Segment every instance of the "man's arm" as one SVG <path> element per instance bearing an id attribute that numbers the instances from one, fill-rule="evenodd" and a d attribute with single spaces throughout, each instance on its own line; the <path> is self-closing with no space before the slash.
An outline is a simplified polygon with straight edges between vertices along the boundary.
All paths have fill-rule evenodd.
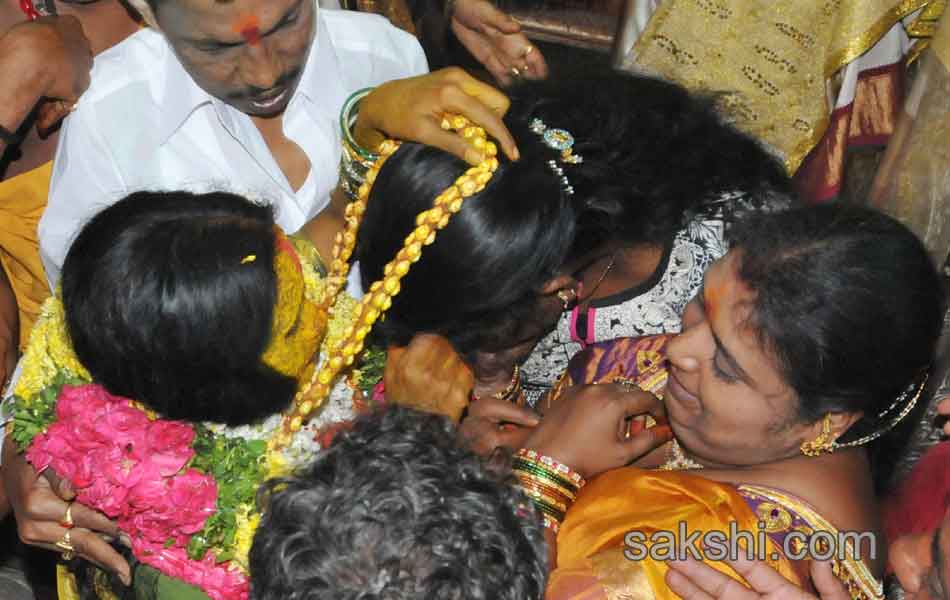
<path id="1" fill-rule="evenodd" d="M 48 126 L 64 115 L 88 85 L 92 59 L 91 49 L 78 20 L 71 16 L 58 17 L 46 17 L 14 26 L 0 38 L 0 73 L 4 73 L 4 82 L 0 92 L 0 126 L 5 130 L 0 139 L 0 155 L 14 140 L 14 135 L 40 100 L 45 97 L 54 100 L 43 114 L 43 125 Z"/>

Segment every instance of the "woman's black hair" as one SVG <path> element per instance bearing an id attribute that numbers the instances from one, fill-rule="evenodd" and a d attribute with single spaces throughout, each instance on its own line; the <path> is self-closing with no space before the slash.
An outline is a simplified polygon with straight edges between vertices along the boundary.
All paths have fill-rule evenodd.
<path id="1" fill-rule="evenodd" d="M 838 440 L 845 444 L 887 426 L 913 398 L 914 392 L 905 396 L 900 405 L 891 406 L 911 384 L 920 385 L 932 360 L 942 323 L 944 300 L 939 275 L 921 242 L 907 228 L 894 219 L 869 209 L 837 205 L 803 209 L 755 218 L 741 224 L 734 232 L 734 248 L 740 252 L 739 278 L 755 293 L 750 321 L 765 346 L 775 355 L 785 378 L 799 398 L 799 420 L 813 423 L 829 412 L 861 412 L 864 416 Z M 903 418 L 902 425 L 870 446 L 872 465 L 878 485 L 887 482 L 894 459 L 927 403 L 919 401 L 914 411 Z"/>
<path id="2" fill-rule="evenodd" d="M 781 165 L 756 142 L 723 122 L 716 113 L 711 99 L 694 96 L 678 85 L 642 76 L 616 74 L 589 79 L 528 85 L 517 91 L 505 120 L 522 153 L 517 163 L 504 160 L 488 188 L 468 201 L 408 274 L 381 329 L 393 343 L 406 343 L 413 333 L 424 331 L 444 334 L 462 352 L 499 349 L 517 338 L 516 325 L 531 320 L 539 288 L 569 260 L 577 259 L 615 239 L 627 244 L 665 244 L 694 217 L 702 213 L 729 215 L 744 209 L 788 203 L 789 182 Z M 415 224 L 414 218 L 467 167 L 462 162 L 434 149 L 407 144 L 389 159 L 376 180 L 359 236 L 357 252 L 365 286 L 378 278 Z M 580 164 L 565 164 L 530 126 L 538 118 L 549 128 L 568 130 L 575 139 L 574 154 L 584 157 Z M 570 196 L 548 163 L 554 160 L 575 192 Z"/>
<path id="3" fill-rule="evenodd" d="M 519 145 L 521 158 L 515 163 L 502 158 L 497 171 L 484 190 L 465 201 L 460 212 L 454 215 L 432 245 L 423 247 L 422 256 L 402 282 L 402 287 L 379 329 L 391 343 L 405 344 L 417 332 L 439 333 L 449 339 L 461 353 L 506 348 L 520 324 L 531 320 L 541 286 L 556 274 L 566 258 L 574 237 L 575 216 L 571 197 L 547 162 L 560 156 L 529 131 L 527 122 L 508 119 L 507 124 Z M 364 287 L 382 276 L 384 265 L 394 257 L 415 225 L 416 215 L 431 207 L 434 199 L 468 169 L 466 164 L 442 151 L 414 144 L 404 144 L 385 164 L 375 181 L 358 237 L 357 251 Z M 569 165 L 562 168 L 579 194 L 585 185 Z"/>
<path id="4" fill-rule="evenodd" d="M 578 224 L 576 255 L 611 239 L 628 245 L 649 244 L 664 246 L 690 221 L 700 215 L 721 216 L 730 221 L 753 209 L 788 207 L 792 187 L 783 166 L 759 142 L 725 122 L 717 110 L 715 96 L 695 94 L 674 83 L 642 75 L 616 73 L 608 76 L 584 77 L 529 85 L 514 93 L 510 112 L 515 119 L 539 118 L 550 127 L 568 129 L 576 140 L 574 151 L 586 159 L 578 168 L 585 178 L 598 184 L 579 197 L 585 205 Z"/>
<path id="5" fill-rule="evenodd" d="M 227 193 L 136 192 L 96 215 L 85 225 L 70 249 L 63 266 L 62 293 L 69 335 L 78 357 L 96 381 L 114 394 L 138 400 L 167 418 L 191 421 L 214 421 L 233 425 L 249 423 L 282 410 L 292 398 L 296 382 L 260 362 L 270 336 L 276 293 L 274 220 L 271 209 Z"/>

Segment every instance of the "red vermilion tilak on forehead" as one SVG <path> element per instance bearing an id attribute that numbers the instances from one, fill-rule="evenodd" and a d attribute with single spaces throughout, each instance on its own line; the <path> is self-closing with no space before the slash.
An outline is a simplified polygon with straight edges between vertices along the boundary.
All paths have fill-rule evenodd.
<path id="1" fill-rule="evenodd" d="M 259 18 L 255 15 L 251 14 L 247 14 L 241 16 L 236 19 L 232 27 L 233 31 L 241 35 L 251 47 L 259 44 L 261 38 Z"/>
<path id="2" fill-rule="evenodd" d="M 715 283 L 711 285 L 704 285 L 703 290 L 703 301 L 706 311 L 708 319 L 712 321 L 720 308 L 725 294 L 724 284 L 720 283 Z"/>

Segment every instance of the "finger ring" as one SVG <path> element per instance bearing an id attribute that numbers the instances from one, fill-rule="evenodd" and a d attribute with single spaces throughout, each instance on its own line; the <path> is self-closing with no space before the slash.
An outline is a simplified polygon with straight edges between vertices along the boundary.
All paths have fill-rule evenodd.
<path id="1" fill-rule="evenodd" d="M 58 524 L 68 530 L 76 527 L 71 514 L 71 511 L 73 504 L 71 501 L 67 506 L 67 508 L 64 516 Z"/>
<path id="2" fill-rule="evenodd" d="M 515 78 L 520 77 L 521 73 L 518 68 L 515 67 L 511 67 L 510 71 Z"/>
<path id="3" fill-rule="evenodd" d="M 63 560 L 68 562 L 75 557 L 75 547 L 72 545 L 70 537 L 70 531 L 68 528 L 64 534 L 63 538 L 59 541 L 55 543 L 56 547 L 63 551 L 61 556 Z"/>
<path id="4" fill-rule="evenodd" d="M 533 45 L 529 45 L 527 46 L 526 46 L 523 52 L 522 57 L 526 57 L 531 54 L 534 50 L 534 46 Z"/>

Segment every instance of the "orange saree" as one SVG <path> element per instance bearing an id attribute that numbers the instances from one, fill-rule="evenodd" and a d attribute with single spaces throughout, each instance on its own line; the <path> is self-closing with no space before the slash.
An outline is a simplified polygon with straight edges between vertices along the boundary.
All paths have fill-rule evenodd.
<path id="1" fill-rule="evenodd" d="M 562 524 L 557 539 L 557 567 L 550 575 L 546 599 L 551 600 L 673 600 L 677 598 L 666 586 L 667 559 L 681 555 L 687 545 L 695 549 L 693 557 L 710 559 L 709 565 L 744 583 L 741 577 L 719 559 L 741 551 L 766 561 L 787 579 L 811 591 L 808 573 L 808 540 L 822 538 L 816 532 L 829 532 L 834 539 L 840 539 L 837 530 L 806 502 L 781 490 L 746 484 L 736 485 L 709 480 L 684 471 L 651 471 L 630 467 L 604 473 L 590 481 L 581 491 Z M 554 395 L 566 385 L 623 381 L 662 395 L 657 385 L 666 378 L 665 349 L 670 336 L 654 336 L 645 338 L 615 340 L 592 345 L 574 357 Z M 847 539 L 844 552 L 832 558 L 832 568 L 856 600 L 883 600 L 883 588 L 864 563 L 855 556 Z"/>

